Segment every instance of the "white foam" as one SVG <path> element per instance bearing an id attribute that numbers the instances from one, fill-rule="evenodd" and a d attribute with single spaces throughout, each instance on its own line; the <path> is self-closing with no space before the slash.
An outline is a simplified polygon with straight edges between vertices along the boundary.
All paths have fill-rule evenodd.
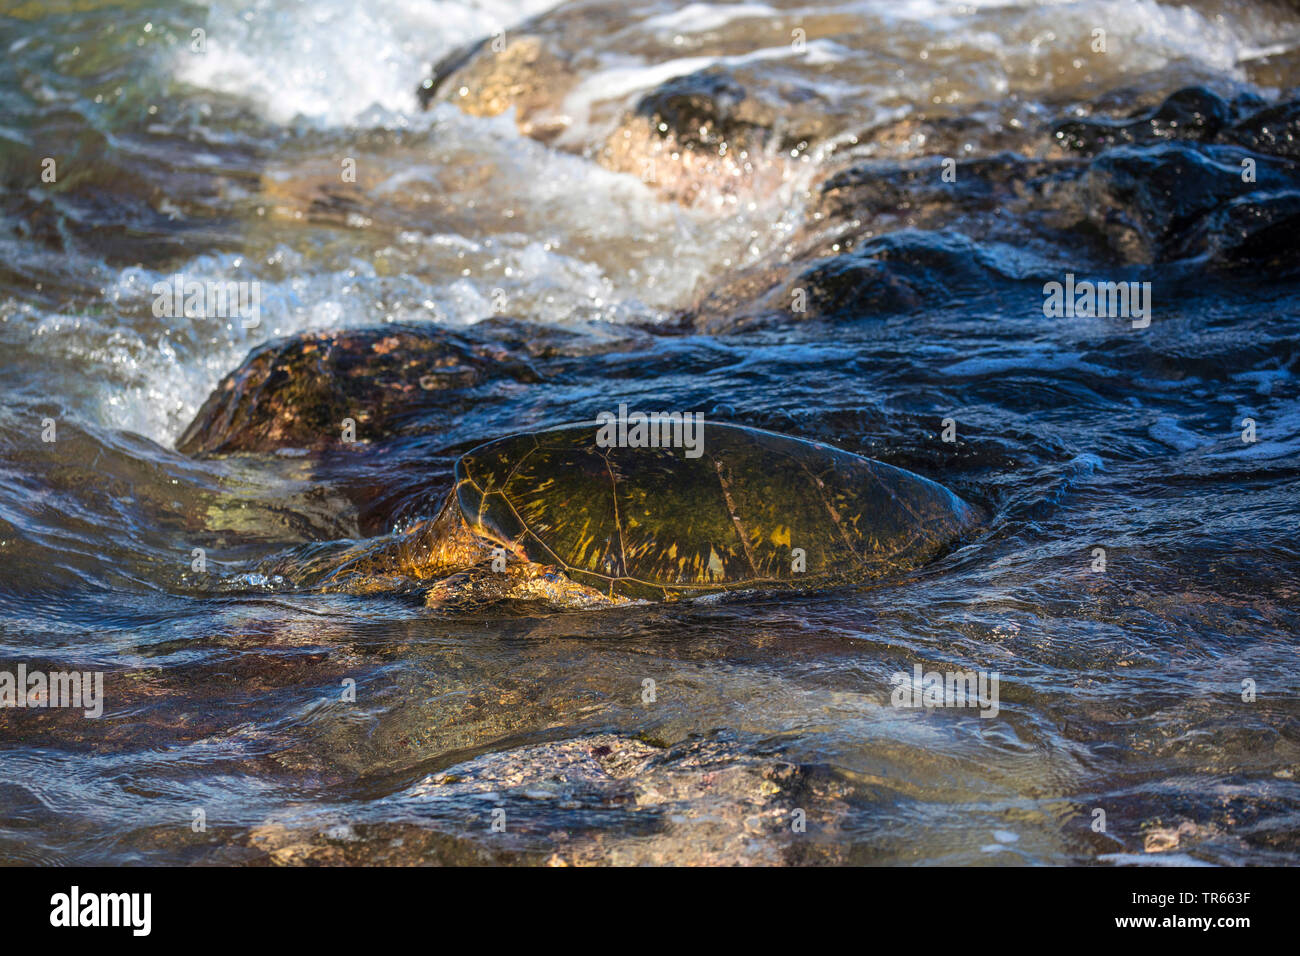
<path id="1" fill-rule="evenodd" d="M 1168 417 L 1160 417 L 1149 429 L 1148 434 L 1155 440 L 1178 451 L 1190 451 L 1200 447 L 1206 443 L 1200 436 L 1184 428 L 1175 419 Z"/>
<path id="2" fill-rule="evenodd" d="M 680 33 L 701 33 L 716 29 L 738 19 L 767 17 L 780 15 L 778 11 L 764 4 L 737 3 L 729 4 L 690 3 L 680 9 L 651 17 L 642 23 L 643 28 L 651 30 L 668 30 Z"/>
<path id="3" fill-rule="evenodd" d="M 626 60 L 612 61 L 606 68 L 582 81 L 565 99 L 565 112 L 576 119 L 580 126 L 590 116 L 592 105 L 600 101 L 613 100 L 656 87 L 671 80 L 715 66 L 739 66 L 759 61 L 807 58 L 810 64 L 823 65 L 841 61 L 848 52 L 833 42 L 818 40 L 809 42 L 804 50 L 796 52 L 789 45 L 761 48 L 747 53 L 729 56 L 713 55 L 677 58 L 656 63 Z"/>
<path id="4" fill-rule="evenodd" d="M 249 99 L 272 121 L 286 123 L 298 116 L 327 125 L 353 125 L 374 108 L 398 116 L 414 113 L 414 90 L 435 59 L 457 46 L 513 27 L 557 4 L 558 0 L 374 0 L 361 6 L 336 0 L 258 0 L 250 6 L 230 0 L 215 0 L 201 25 L 207 32 L 207 53 L 195 55 L 182 43 L 171 67 L 176 78 L 196 86 Z M 1185 62 L 1236 75 L 1238 63 L 1263 51 L 1288 48 L 1287 25 L 1255 15 L 1240 18 L 1208 16 L 1191 7 L 1148 0 L 1039 0 L 861 0 L 841 4 L 834 1 L 781 11 L 762 3 L 711 4 L 694 2 L 650 16 L 630 30 L 661 34 L 722 32 L 731 22 L 778 17 L 795 24 L 826 15 L 857 16 L 863 22 L 851 44 L 864 58 L 895 56 L 898 38 L 909 48 L 930 34 L 931 62 L 963 62 L 965 49 L 989 53 L 1007 75 L 1002 87 L 1017 87 L 1027 76 L 1044 77 L 1043 60 L 1064 50 L 1085 49 L 1095 27 L 1107 31 L 1107 52 L 1082 66 L 1130 75 Z M 809 64 L 823 65 L 841 58 L 840 37 L 818 37 L 813 33 L 803 53 L 786 46 L 725 57 L 703 55 L 658 62 L 611 62 L 608 69 L 585 77 L 575 102 L 579 105 L 636 91 L 710 65 L 774 57 L 805 58 Z M 1068 73 L 1049 82 L 1071 82 Z"/>
<path id="5" fill-rule="evenodd" d="M 508 28 L 554 5 L 556 0 L 369 0 L 361 5 L 334 0 L 260 0 L 251 4 L 219 0 L 209 4 L 206 22 L 196 24 L 206 31 L 207 52 L 198 55 L 182 44 L 171 67 L 176 78 L 191 85 L 249 99 L 272 121 L 285 123 L 299 116 L 326 125 L 349 125 L 375 107 L 397 114 L 416 111 L 415 89 L 435 60 L 457 46 Z"/>

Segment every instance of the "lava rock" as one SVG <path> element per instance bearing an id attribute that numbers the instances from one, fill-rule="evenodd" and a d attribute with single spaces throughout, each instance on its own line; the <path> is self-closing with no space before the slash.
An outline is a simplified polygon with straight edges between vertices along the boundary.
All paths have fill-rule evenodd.
<path id="1" fill-rule="evenodd" d="M 1253 151 L 1300 160 L 1300 100 L 1275 105 L 1257 112 L 1235 125 L 1228 133 L 1229 139 Z"/>
<path id="2" fill-rule="evenodd" d="M 445 405 L 459 399 L 452 397 L 488 380 L 501 379 L 529 382 L 540 378 L 530 365 L 494 343 L 478 341 L 440 328 L 388 326 L 371 329 L 308 333 L 268 343 L 252 351 L 242 365 L 222 379 L 177 443 L 178 450 L 191 456 L 296 449 L 319 450 L 339 444 L 344 419 L 353 419 L 360 439 L 386 438 L 400 423 L 401 419 L 431 405 Z"/>
<path id="3" fill-rule="evenodd" d="M 1053 134 L 1058 145 L 1073 151 L 1091 154 L 1114 146 L 1174 139 L 1211 142 L 1231 121 L 1232 113 L 1229 103 L 1211 91 L 1198 86 L 1174 92 L 1156 109 L 1138 117 L 1124 120 L 1088 119 L 1062 122 L 1055 127 Z"/>
<path id="4" fill-rule="evenodd" d="M 698 331 L 709 333 L 729 333 L 775 321 L 850 320 L 909 313 L 962 298 L 986 295 L 1016 280 L 987 248 L 961 233 L 905 230 L 860 242 L 853 250 L 804 263 L 790 280 L 780 281 L 790 270 L 766 269 L 740 277 L 740 284 L 723 284 L 686 316 Z M 766 279 L 768 283 L 760 293 L 755 291 Z"/>
<path id="5" fill-rule="evenodd" d="M 1198 221 L 1224 203 L 1255 191 L 1285 188 L 1295 182 L 1294 171 L 1284 164 L 1261 157 L 1253 157 L 1234 147 L 1215 147 L 1170 143 L 1154 147 L 1122 147 L 1107 152 L 1093 162 L 1086 179 L 1086 217 L 1107 235 L 1113 248 L 1129 262 L 1157 262 L 1183 258 L 1196 252 L 1188 237 L 1195 235 Z M 1243 159 L 1253 159 L 1256 165 L 1256 182 L 1243 182 Z"/>
<path id="6" fill-rule="evenodd" d="M 1285 190 L 1273 193 L 1255 193 L 1235 199 L 1219 207 L 1206 219 L 1203 229 L 1206 245 L 1213 261 L 1234 268 L 1248 267 L 1280 274 L 1291 274 L 1300 269 L 1300 243 L 1296 240 L 1300 232 L 1300 190 Z"/>

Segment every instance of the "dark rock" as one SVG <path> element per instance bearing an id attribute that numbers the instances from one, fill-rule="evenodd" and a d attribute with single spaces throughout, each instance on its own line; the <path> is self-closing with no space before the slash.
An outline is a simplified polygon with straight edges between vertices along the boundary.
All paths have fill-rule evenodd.
<path id="1" fill-rule="evenodd" d="M 764 136 L 770 116 L 759 116 L 752 106 L 753 100 L 739 83 L 724 71 L 715 68 L 672 79 L 642 97 L 633 111 L 635 116 L 645 119 L 664 137 L 673 137 L 685 148 L 716 149 L 720 144 L 728 142 L 738 143 Z"/>
<path id="2" fill-rule="evenodd" d="M 787 290 L 791 301 L 800 290 L 806 291 L 807 299 L 805 318 L 833 317 L 853 318 L 876 314 L 906 312 L 920 308 L 924 301 L 923 293 L 890 263 L 862 251 L 832 257 L 814 265 L 800 273 Z"/>
<path id="3" fill-rule="evenodd" d="M 1260 108 L 1260 98 L 1244 94 L 1228 104 L 1204 90 L 1184 90 L 1135 121 L 1100 125 L 1109 147 L 1094 155 L 1039 160 L 1007 152 L 947 164 L 938 156 L 905 162 L 861 161 L 829 172 L 817 189 L 808 222 L 785 247 L 759 263 L 719 280 L 682 317 L 697 332 L 728 333 L 761 325 L 820 318 L 838 320 L 904 313 L 947 303 L 955 296 L 987 296 L 991 305 L 1064 255 L 1076 270 L 1107 270 L 1118 264 L 1155 264 L 1203 257 L 1220 266 L 1274 273 L 1292 268 L 1288 241 L 1293 234 L 1293 194 L 1300 190 L 1300 165 L 1285 156 L 1290 106 Z M 1283 155 L 1271 155 L 1202 139 L 1239 139 Z"/>
<path id="4" fill-rule="evenodd" d="M 479 341 L 439 328 L 388 326 L 370 329 L 306 334 L 267 343 L 251 352 L 243 364 L 222 380 L 176 444 L 180 452 L 193 455 L 272 451 L 287 448 L 318 450 L 338 445 L 344 419 L 354 419 L 359 440 L 389 436 L 402 419 L 430 405 L 445 405 L 457 400 L 451 396 L 491 379 L 535 381 L 539 378 L 530 365 L 493 343 Z"/>
<path id="5" fill-rule="evenodd" d="M 1070 150 L 1089 154 L 1120 145 L 1170 140 L 1212 141 L 1231 120 L 1232 112 L 1228 104 L 1215 93 L 1200 87 L 1192 87 L 1172 93 L 1157 109 L 1139 117 L 1123 120 L 1088 119 L 1063 122 L 1055 127 L 1053 134 L 1058 145 Z"/>
<path id="6" fill-rule="evenodd" d="M 1233 97 L 1229 104 L 1233 123 L 1238 123 L 1255 113 L 1269 107 L 1269 103 L 1262 97 L 1250 92 L 1242 92 Z"/>
<path id="7" fill-rule="evenodd" d="M 1010 278 L 995 262 L 990 254 L 971 238 L 956 232 L 901 231 L 862 243 L 854 251 L 811 266 L 794 279 L 793 287 L 808 289 L 808 313 L 814 317 L 853 318 L 882 313 L 903 312 L 983 293 Z"/>
<path id="8" fill-rule="evenodd" d="M 1138 117 L 1124 120 L 1092 119 L 1069 120 L 1056 125 L 1053 131 L 1055 142 L 1065 149 L 1090 155 L 1112 147 L 1173 140 L 1234 143 L 1259 153 L 1300 159 L 1300 100 L 1269 105 L 1254 93 L 1239 93 L 1229 103 L 1207 89 L 1193 87 L 1173 93 L 1156 109 Z"/>
<path id="9" fill-rule="evenodd" d="M 1041 191 L 1041 183 L 1048 178 L 1071 178 L 1079 168 L 1077 161 L 1042 161 L 1006 154 L 954 163 L 952 181 L 944 180 L 944 159 L 937 157 L 909 163 L 861 163 L 835 173 L 821 184 L 813 210 L 817 220 L 828 223 L 856 223 L 855 231 L 867 228 L 877 233 L 892 228 L 940 229 L 981 215 L 994 228 L 998 210 L 1027 210 Z M 852 234 L 832 228 L 828 230 L 842 249 L 850 249 L 856 243 Z M 997 231 L 993 228 L 977 237 L 988 238 Z"/>
<path id="10" fill-rule="evenodd" d="M 1255 193 L 1232 200 L 1215 210 L 1205 221 L 1203 231 L 1211 258 L 1229 267 L 1251 267 L 1279 274 L 1296 272 L 1300 264 L 1300 190 L 1287 190 L 1273 193 Z"/>
<path id="11" fill-rule="evenodd" d="M 726 284 L 704 299 L 689 317 L 698 331 L 725 334 L 772 321 L 850 320 L 912 312 L 963 298 L 987 294 L 1017 277 L 1009 273 L 989 250 L 961 233 L 905 230 L 861 242 L 851 251 L 808 262 L 793 278 L 782 282 L 780 277 L 789 273 L 774 269 L 749 274 L 749 298 Z M 766 279 L 769 283 L 760 294 L 752 294 Z"/>
<path id="12" fill-rule="evenodd" d="M 1226 135 L 1230 140 L 1256 152 L 1280 156 L 1292 159 L 1300 159 L 1300 100 L 1275 105 L 1257 112 L 1235 125 Z"/>
<path id="13" fill-rule="evenodd" d="M 1113 248 L 1129 262 L 1165 261 L 1194 253 L 1184 234 L 1193 233 L 1198 220 L 1224 203 L 1257 190 L 1283 189 L 1295 181 L 1287 165 L 1256 156 L 1256 183 L 1244 183 L 1242 160 L 1253 158 L 1233 147 L 1211 147 L 1170 143 L 1148 148 L 1124 147 L 1112 150 L 1095 159 L 1085 180 L 1085 217 L 1106 234 Z"/>

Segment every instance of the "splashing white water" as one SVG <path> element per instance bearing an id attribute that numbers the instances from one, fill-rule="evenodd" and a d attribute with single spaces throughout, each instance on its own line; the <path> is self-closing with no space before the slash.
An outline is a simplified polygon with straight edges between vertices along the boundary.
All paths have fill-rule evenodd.
<path id="1" fill-rule="evenodd" d="M 179 54 L 174 67 L 176 78 L 199 87 L 248 98 L 259 106 L 272 121 L 285 123 L 299 116 L 328 125 L 347 125 L 375 106 L 398 114 L 416 109 L 414 91 L 432 61 L 456 46 L 514 26 L 522 20 L 555 5 L 556 0 L 372 0 L 363 4 L 301 0 L 258 0 L 251 4 L 216 2 L 208 7 L 206 55 Z"/>

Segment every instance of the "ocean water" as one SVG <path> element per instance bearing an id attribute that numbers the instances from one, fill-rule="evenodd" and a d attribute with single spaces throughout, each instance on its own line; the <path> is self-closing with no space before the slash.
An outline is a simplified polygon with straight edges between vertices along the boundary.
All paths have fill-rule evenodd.
<path id="1" fill-rule="evenodd" d="M 714 335 L 675 324 L 715 283 L 749 268 L 798 273 L 800 246 L 816 235 L 825 175 L 844 164 L 924 161 L 925 139 L 869 134 L 918 115 L 965 118 L 1006 135 L 958 143 L 963 161 L 1042 155 L 1031 129 L 1094 104 L 1152 106 L 1189 84 L 1232 97 L 1292 98 L 1300 16 L 1285 4 L 1113 2 L 583 3 L 562 42 L 590 52 L 563 104 L 570 122 L 558 144 L 525 137 L 512 114 L 473 116 L 444 101 L 423 112 L 415 93 L 433 61 L 496 30 L 510 36 L 572 4 L 393 0 L 367 4 L 254 2 L 0 5 L 0 670 L 102 672 L 104 711 L 0 707 L 0 862 L 16 863 L 574 862 L 972 864 L 1296 863 L 1300 853 L 1300 550 L 1300 286 L 1268 268 L 1217 278 L 1201 262 L 1120 263 L 1089 237 L 1047 246 L 1025 208 L 907 209 L 859 226 L 866 237 L 941 246 L 942 235 L 970 235 L 982 280 L 938 268 L 917 287 L 921 307 L 757 323 Z M 437 512 L 457 455 L 491 437 L 588 418 L 617 407 L 684 410 L 829 443 L 933 477 L 984 509 L 988 524 L 933 565 L 869 587 L 581 612 L 527 604 L 438 613 L 403 595 L 352 596 L 246 584 L 270 558 L 314 542 L 381 535 Z M 496 315 L 593 337 L 602 347 L 532 356 L 537 382 L 487 382 L 382 439 L 324 453 L 189 458 L 175 444 L 214 387 L 256 346 L 286 335 L 393 323 L 475 330 Z M 685 205 L 594 159 L 620 102 L 705 67 L 787 71 L 853 120 L 812 149 L 753 157 L 763 176 L 704 188 Z M 1072 273 L 1153 281 L 1152 322 L 1043 315 L 1043 279 Z M 259 283 L 262 320 L 155 315 L 155 284 L 176 275 Z M 915 668 L 998 674 L 999 711 L 894 706 L 898 679 Z M 1109 36 L 1104 58 L 1087 53 L 1097 26 Z M 806 51 L 785 42 L 794 23 L 808 31 Z M 351 158 L 358 181 L 340 190 L 339 166 Z M 191 573 L 193 548 L 205 549 L 207 578 Z"/>

